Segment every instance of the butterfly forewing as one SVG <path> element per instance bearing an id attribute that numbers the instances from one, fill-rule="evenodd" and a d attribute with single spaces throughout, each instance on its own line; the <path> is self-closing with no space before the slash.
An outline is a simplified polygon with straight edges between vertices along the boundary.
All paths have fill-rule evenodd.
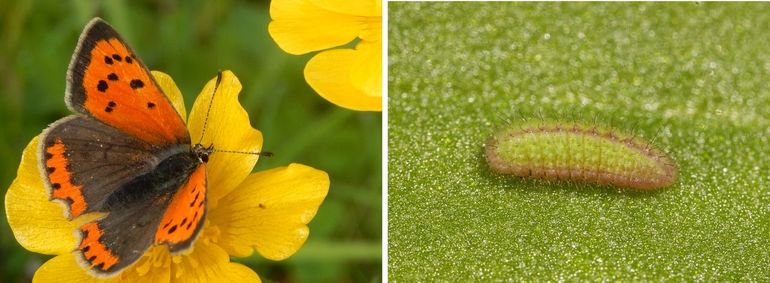
<path id="1" fill-rule="evenodd" d="M 149 143 L 156 144 L 190 143 L 189 134 L 183 121 L 148 70 L 137 57 L 134 52 L 123 40 L 113 28 L 100 19 L 95 19 L 86 26 L 70 64 L 68 75 L 68 92 L 67 103 L 73 111 L 92 116 L 103 122 Z"/>

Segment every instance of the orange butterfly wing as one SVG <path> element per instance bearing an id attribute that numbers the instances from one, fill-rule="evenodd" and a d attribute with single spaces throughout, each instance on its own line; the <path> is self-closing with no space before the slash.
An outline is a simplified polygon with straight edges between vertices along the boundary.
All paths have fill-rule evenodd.
<path id="1" fill-rule="evenodd" d="M 191 175 L 187 181 L 173 197 L 164 214 L 155 235 L 155 244 L 168 244 L 172 252 L 178 252 L 186 250 L 190 245 L 194 239 L 194 237 L 202 227 L 206 211 L 206 188 L 207 190 L 205 164 L 201 164 Z"/>
<path id="2" fill-rule="evenodd" d="M 85 114 L 146 142 L 157 145 L 172 144 L 190 144 L 190 137 L 184 122 L 142 62 L 137 58 L 132 50 L 110 25 L 99 19 L 90 22 L 82 34 L 68 71 L 67 92 L 67 104 L 73 111 Z"/>
<path id="3" fill-rule="evenodd" d="M 81 253 L 80 257 L 82 264 L 95 269 L 96 272 L 109 270 L 119 263 L 122 259 L 107 247 L 103 242 L 104 231 L 97 222 L 91 222 L 83 225 L 79 228 L 81 239 L 78 249 Z"/>
<path id="4" fill-rule="evenodd" d="M 61 138 L 56 138 L 50 145 L 46 146 L 44 154 L 45 169 L 51 185 L 51 198 L 64 201 L 68 204 L 69 208 L 66 215 L 70 218 L 78 217 L 86 211 L 87 205 L 86 200 L 81 191 L 82 186 L 73 184 L 71 171 L 66 168 L 71 168 L 68 160 L 66 156 L 65 147 Z"/>

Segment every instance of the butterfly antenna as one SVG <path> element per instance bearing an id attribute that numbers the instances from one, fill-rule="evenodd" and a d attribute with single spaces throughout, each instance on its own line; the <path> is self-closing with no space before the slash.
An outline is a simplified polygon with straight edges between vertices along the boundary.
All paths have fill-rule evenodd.
<path id="1" fill-rule="evenodd" d="M 203 128 L 198 144 L 200 144 L 201 143 L 206 131 L 207 127 L 208 118 L 213 104 L 214 97 L 217 91 L 222 79 L 222 73 L 220 69 L 217 73 L 217 78 L 211 98 L 204 120 Z"/>
<path id="2" fill-rule="evenodd" d="M 230 153 L 241 154 L 256 155 L 266 157 L 272 157 L 274 154 L 271 152 L 262 151 L 258 152 L 241 151 L 227 150 L 220 150 L 214 149 L 214 152 Z"/>

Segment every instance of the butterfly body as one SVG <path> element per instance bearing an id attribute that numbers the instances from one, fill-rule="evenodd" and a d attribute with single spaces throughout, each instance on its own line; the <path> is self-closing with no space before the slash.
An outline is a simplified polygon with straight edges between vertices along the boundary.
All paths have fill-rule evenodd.
<path id="1" fill-rule="evenodd" d="M 60 119 L 43 132 L 39 149 L 40 169 L 51 199 L 65 204 L 65 213 L 68 218 L 73 219 L 89 213 L 103 213 L 101 217 L 78 227 L 79 242 L 74 252 L 84 267 L 95 275 L 112 276 L 136 262 L 153 245 L 167 245 L 172 253 L 179 253 L 189 249 L 203 226 L 206 213 L 206 162 L 213 149 L 199 144 L 191 145 L 191 138 L 182 118 L 174 108 L 146 68 L 112 27 L 98 18 L 91 21 L 83 31 L 68 70 L 66 101 L 69 108 L 76 114 Z"/>

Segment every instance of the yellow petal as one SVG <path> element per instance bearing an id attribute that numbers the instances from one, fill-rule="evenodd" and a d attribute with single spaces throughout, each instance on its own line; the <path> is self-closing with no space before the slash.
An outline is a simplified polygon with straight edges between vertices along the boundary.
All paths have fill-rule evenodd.
<path id="1" fill-rule="evenodd" d="M 309 232 L 307 225 L 315 215 L 319 206 L 327 194 L 329 185 L 329 178 L 325 172 L 300 164 L 292 164 L 287 167 L 283 167 L 255 173 L 249 176 L 238 188 L 221 200 L 225 205 L 209 212 L 211 224 L 217 226 L 221 231 L 217 244 L 223 247 L 229 254 L 240 257 L 251 255 L 254 249 L 267 259 L 282 260 L 296 252 L 307 239 Z"/>
<path id="2" fill-rule="evenodd" d="M 381 16 L 382 6 L 382 2 L 379 0 L 308 0 L 313 4 L 321 8 L 343 14 L 362 16 L 378 17 Z"/>
<path id="3" fill-rule="evenodd" d="M 90 282 L 98 283 L 113 282 L 156 282 L 161 283 L 170 281 L 170 269 L 167 267 L 164 269 L 157 268 L 152 270 L 153 272 L 141 276 L 132 269 L 127 270 L 112 277 L 96 277 L 91 275 L 77 263 L 75 255 L 71 253 L 67 253 L 56 256 L 44 263 L 35 273 L 33 278 L 33 282 L 81 282 L 85 283 Z"/>
<path id="4" fill-rule="evenodd" d="M 320 7 L 307 0 L 272 0 L 270 10 L 272 20 L 268 27 L 270 35 L 283 50 L 291 54 L 302 54 L 312 51 L 321 50 L 345 44 L 356 38 L 362 30 L 366 30 L 369 24 L 367 18 L 359 16 L 335 12 Z"/>
<path id="5" fill-rule="evenodd" d="M 307 64 L 304 71 L 306 81 L 317 93 L 327 100 L 341 107 L 361 111 L 381 111 L 382 107 L 381 90 L 381 54 L 371 51 L 375 48 L 364 47 L 363 49 L 335 49 L 322 52 L 313 57 Z"/>
<path id="6" fill-rule="evenodd" d="M 350 72 L 351 81 L 355 88 L 360 90 L 370 96 L 381 98 L 382 82 L 382 71 L 381 42 L 371 42 L 363 41 L 356 47 L 356 51 L 361 53 L 360 54 L 352 66 Z"/>
<path id="7" fill-rule="evenodd" d="M 169 75 L 159 71 L 151 71 L 154 78 L 171 102 L 173 106 L 180 115 L 184 122 L 187 118 L 186 110 L 183 97 L 179 89 L 173 80 Z"/>
<path id="8" fill-rule="evenodd" d="M 366 24 L 361 26 L 361 28 L 357 36 L 364 40 L 382 42 L 381 32 L 382 34 L 381 23 L 382 2 L 379 0 L 308 0 L 318 7 L 330 11 L 342 14 L 360 16 L 357 20 L 358 23 L 364 22 Z"/>
<path id="9" fill-rule="evenodd" d="M 76 262 L 75 256 L 70 253 L 64 253 L 53 258 L 44 263 L 35 273 L 32 281 L 35 282 L 95 282 L 120 282 L 119 278 L 98 279 L 92 276 Z"/>
<path id="10" fill-rule="evenodd" d="M 195 244 L 195 247 L 191 254 L 180 257 L 177 263 L 172 265 L 172 275 L 171 282 L 261 282 L 257 274 L 249 268 L 240 264 L 230 262 L 227 252 L 217 245 L 207 241 L 199 239 Z"/>
<path id="11" fill-rule="evenodd" d="M 215 149 L 232 151 L 257 152 L 261 150 L 263 140 L 261 132 L 251 127 L 249 120 L 248 113 L 243 109 L 238 100 L 238 95 L 241 90 L 241 84 L 231 71 L 223 71 L 221 82 L 212 101 L 212 95 L 216 82 L 216 78 L 208 82 L 197 98 L 191 111 L 188 125 L 193 143 L 197 143 L 203 133 L 204 122 L 207 118 L 205 133 L 201 143 L 205 146 L 214 145 Z M 216 152 L 210 156 L 207 166 L 208 194 L 208 205 L 210 210 L 215 209 L 220 198 L 236 188 L 251 172 L 258 159 L 258 155 Z M 208 109 L 211 103 L 210 112 Z"/>
<path id="12" fill-rule="evenodd" d="M 16 239 L 25 249 L 35 252 L 46 254 L 59 254 L 71 252 L 76 246 L 75 230 L 79 224 L 75 221 L 71 222 L 65 218 L 63 205 L 50 201 L 47 190 L 44 186 L 38 164 L 38 157 L 37 153 L 39 137 L 34 137 L 23 151 L 22 158 L 17 172 L 17 176 L 7 191 L 5 198 L 5 206 L 8 222 Z"/>

